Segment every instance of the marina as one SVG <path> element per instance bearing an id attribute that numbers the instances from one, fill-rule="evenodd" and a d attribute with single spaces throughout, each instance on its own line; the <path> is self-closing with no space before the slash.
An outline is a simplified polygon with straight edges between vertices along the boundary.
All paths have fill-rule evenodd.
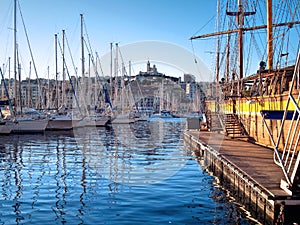
<path id="1" fill-rule="evenodd" d="M 242 0 L 188 1 L 175 8 L 170 1 L 151 2 L 139 1 L 129 5 L 119 0 L 109 2 L 92 0 L 88 4 L 76 1 L 60 7 L 52 2 L 46 2 L 35 10 L 30 7 L 41 3 L 34 0 L 11 0 L 9 5 L 6 1 L 1 9 L 0 25 L 9 29 L 0 29 L 0 59 L 3 63 L 0 67 L 1 82 L 0 91 L 0 224 L 189 224 L 300 225 L 300 19 L 299 0 Z M 156 39 L 160 36 L 167 39 L 163 41 L 141 41 L 136 39 Z M 34 27 L 35 41 L 31 42 L 28 31 Z M 46 36 L 51 38 L 47 51 L 43 50 Z M 137 12 L 144 12 L 145 8 L 152 15 L 137 17 Z M 24 8 L 30 22 L 28 26 L 22 12 Z M 181 38 L 190 43 L 191 51 L 183 44 Z M 199 24 L 203 27 L 190 36 Z M 107 49 L 101 49 L 99 55 L 94 46 Z M 35 49 L 39 55 L 36 60 L 33 53 Z M 45 72 L 39 71 L 47 63 Z M 117 13 L 122 8 L 127 13 Z M 47 25 L 36 25 L 47 21 Z M 62 24 L 66 27 L 58 31 Z M 208 68 L 212 60 L 214 65 Z"/>

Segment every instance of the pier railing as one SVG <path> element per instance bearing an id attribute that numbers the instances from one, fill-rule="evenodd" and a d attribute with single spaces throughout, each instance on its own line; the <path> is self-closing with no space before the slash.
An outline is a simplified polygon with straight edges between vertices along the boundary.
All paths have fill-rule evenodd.
<path id="1" fill-rule="evenodd" d="M 290 86 L 288 98 L 286 103 L 285 110 L 281 111 L 261 112 L 265 126 L 269 134 L 274 147 L 274 162 L 281 167 L 284 175 L 286 179 L 281 181 L 281 188 L 285 190 L 288 193 L 293 196 L 300 196 L 300 170 L 299 166 L 300 162 L 300 151 L 299 147 L 300 133 L 300 93 L 299 89 L 300 67 L 300 51 L 299 51 L 296 63 L 292 80 Z M 274 117 L 277 113 L 277 117 L 281 115 L 281 123 L 278 135 L 275 140 L 266 122 L 266 119 L 272 119 L 272 112 Z M 284 142 L 284 149 L 279 150 L 278 145 L 279 147 L 280 142 Z M 285 135 L 283 139 L 284 133 Z"/>

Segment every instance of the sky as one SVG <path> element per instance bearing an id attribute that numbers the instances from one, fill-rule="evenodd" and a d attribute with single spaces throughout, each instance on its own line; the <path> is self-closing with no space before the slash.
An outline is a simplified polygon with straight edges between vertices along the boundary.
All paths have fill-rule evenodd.
<path id="1" fill-rule="evenodd" d="M 36 77 L 34 70 L 29 67 L 31 59 L 20 14 L 21 10 L 38 76 L 54 78 L 55 70 L 54 35 L 58 34 L 59 42 L 62 43 L 62 30 L 66 31 L 66 38 L 70 51 L 66 49 L 66 57 L 68 69 L 72 75 L 81 70 L 80 19 L 80 14 L 83 14 L 84 22 L 84 40 L 90 43 L 93 53 L 97 52 L 101 60 L 108 57 L 110 50 L 110 43 L 118 43 L 126 65 L 132 59 L 135 66 L 133 74 L 146 69 L 146 61 L 149 60 L 152 64 L 157 63 L 158 71 L 168 75 L 181 76 L 185 73 L 190 73 L 195 75 L 198 81 L 214 79 L 213 71 L 215 66 L 216 39 L 189 41 L 190 36 L 216 32 L 217 0 L 109 0 L 18 0 L 17 25 L 17 38 L 20 61 L 22 65 L 22 77 Z M 0 0 L 0 63 L 6 65 L 5 76 L 7 77 L 8 57 L 12 57 L 13 43 L 13 0 Z M 255 50 L 260 44 L 262 50 L 257 50 L 258 54 L 263 53 L 266 43 L 264 38 L 255 40 Z M 248 56 L 248 61 L 254 62 L 254 66 L 251 70 L 256 70 L 261 59 L 253 59 Z M 59 74 L 62 67 L 62 56 L 58 53 Z M 110 63 L 105 61 L 103 67 L 109 68 Z M 264 4 L 265 0 L 258 0 L 255 4 Z M 224 8 L 227 2 L 234 2 L 229 0 L 221 2 Z M 299 42 L 299 35 L 295 41 L 296 49 Z M 135 49 L 143 43 L 144 48 Z M 87 67 L 87 53 L 85 53 L 86 69 Z M 255 21 L 250 16 L 249 23 Z M 103 72 L 108 75 L 109 71 L 107 69 Z M 175 49 L 169 50 L 170 45 Z M 131 54 L 134 49 L 136 55 Z M 257 14 L 263 13 L 258 10 Z M 125 52 L 129 49 L 131 53 Z M 250 5 L 248 10 L 252 10 Z M 153 42 L 158 44 L 153 46 Z M 161 58 L 162 54 L 166 58 Z M 74 67 L 72 61 L 71 56 L 74 62 Z M 250 40 L 252 36 L 248 35 Z M 138 60 L 140 64 L 136 65 Z"/>
<path id="2" fill-rule="evenodd" d="M 54 73 L 54 63 L 55 59 L 54 48 L 54 34 L 58 33 L 59 38 L 61 39 L 62 30 L 66 30 L 66 35 L 72 54 L 73 58 L 80 71 L 80 14 L 83 14 L 84 22 L 88 36 L 84 36 L 91 44 L 93 51 L 97 52 L 101 57 L 110 51 L 110 43 L 117 43 L 122 46 L 138 42 L 149 41 L 156 41 L 170 43 L 186 50 L 193 54 L 192 46 L 189 38 L 213 17 L 216 13 L 215 1 L 193 0 L 184 1 L 180 0 L 153 0 L 151 1 L 141 0 L 26 0 L 18 0 L 24 21 L 37 70 L 40 78 L 48 75 L 48 65 L 50 76 Z M 13 0 L 0 0 L 0 23 L 2 24 L 0 30 L 1 48 L 3 49 L 0 54 L 1 64 L 8 64 L 8 57 L 12 57 L 13 41 Z M 17 36 L 20 59 L 22 65 L 22 77 L 29 75 L 29 62 L 31 60 L 20 14 L 19 9 L 17 9 Z M 212 32 L 211 27 L 207 27 L 207 32 Z M 31 71 L 31 77 L 36 76 Z M 156 59 L 146 58 L 151 61 Z M 209 63 L 208 59 L 203 61 Z M 69 64 L 69 69 L 73 66 Z M 212 74 L 207 74 L 208 78 Z M 214 26 L 214 22 L 210 25 Z M 191 71 L 184 71 L 188 73 Z"/>

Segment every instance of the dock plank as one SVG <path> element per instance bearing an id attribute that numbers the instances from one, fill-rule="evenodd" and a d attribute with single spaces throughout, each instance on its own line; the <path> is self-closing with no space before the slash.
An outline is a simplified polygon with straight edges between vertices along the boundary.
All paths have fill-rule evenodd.
<path id="1" fill-rule="evenodd" d="M 280 183 L 281 179 L 284 179 L 284 175 L 280 167 L 274 163 L 273 158 L 273 150 L 253 143 L 247 142 L 242 140 L 234 139 L 227 137 L 224 134 L 212 132 L 191 131 L 187 131 L 188 133 L 203 144 L 209 146 L 220 154 L 225 160 L 229 162 L 245 174 L 249 178 L 269 192 L 272 196 L 287 196 L 288 194 L 280 188 Z"/>

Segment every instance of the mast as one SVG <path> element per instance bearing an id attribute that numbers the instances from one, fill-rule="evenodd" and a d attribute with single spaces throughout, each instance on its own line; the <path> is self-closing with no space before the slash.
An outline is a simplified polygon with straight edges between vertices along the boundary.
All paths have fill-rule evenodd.
<path id="1" fill-rule="evenodd" d="M 20 108 L 20 114 L 22 118 L 23 116 L 23 110 L 21 94 L 22 94 L 21 89 L 21 65 L 19 61 L 19 57 L 18 48 L 16 53 L 17 57 L 17 62 L 18 68 L 17 68 L 19 84 L 18 89 L 18 93 L 19 99 L 18 99 L 19 104 L 18 104 Z"/>
<path id="2" fill-rule="evenodd" d="M 237 17 L 238 21 L 238 27 L 239 33 L 238 31 L 239 43 L 239 76 L 241 80 L 243 77 L 243 32 L 244 14 L 243 9 L 242 0 L 239 0 L 238 7 L 238 13 Z"/>
<path id="3" fill-rule="evenodd" d="M 216 52 L 217 50 L 216 57 L 216 82 L 218 85 L 219 79 L 220 59 L 220 37 L 218 37 L 217 40 L 217 44 L 216 49 L 217 47 Z M 217 7 L 217 31 L 221 30 L 220 29 L 220 0 L 218 0 Z"/>
<path id="4" fill-rule="evenodd" d="M 81 93 L 83 93 L 79 96 L 80 98 L 80 105 L 82 105 L 85 100 L 84 98 L 86 95 L 85 75 L 85 64 L 84 49 L 84 45 L 83 28 L 83 14 L 80 14 L 81 26 L 81 66 L 82 72 Z M 84 108 L 84 115 L 86 112 L 86 108 Z M 88 104 L 90 103 L 85 103 Z"/>
<path id="5" fill-rule="evenodd" d="M 119 85 L 118 78 L 118 50 L 119 52 L 118 47 L 118 43 L 115 43 L 116 47 L 115 60 L 115 84 L 114 89 L 115 87 L 115 99 L 114 97 L 115 101 L 115 105 L 119 104 L 118 103 L 118 87 L 119 89 L 118 83 Z"/>
<path id="6" fill-rule="evenodd" d="M 18 101 L 17 94 L 17 70 L 16 66 L 17 62 L 17 42 L 16 35 L 17 31 L 16 29 L 17 19 L 16 14 L 17 0 L 14 0 L 14 48 L 13 46 L 14 50 L 14 103 L 16 108 L 17 106 Z"/>
<path id="7" fill-rule="evenodd" d="M 227 34 L 227 43 L 226 50 L 227 48 L 226 57 L 226 62 L 225 77 L 225 83 L 228 83 L 229 81 L 229 72 L 230 74 L 229 68 L 230 70 L 229 65 L 230 49 L 230 34 Z"/>
<path id="8" fill-rule="evenodd" d="M 62 106 L 65 107 L 65 30 L 62 30 L 62 51 L 63 65 L 63 69 L 62 73 L 63 77 L 62 86 Z"/>
<path id="9" fill-rule="evenodd" d="M 238 37 L 239 43 L 238 47 L 239 51 L 239 80 L 243 79 L 244 74 L 243 67 L 243 36 L 244 28 L 243 30 L 244 20 L 245 16 L 247 16 L 255 14 L 257 12 L 245 12 L 243 8 L 243 2 L 242 0 L 238 0 L 238 12 L 228 12 L 227 10 L 226 14 L 230 16 L 234 16 L 237 18 L 238 24 L 238 30 L 237 28 L 238 33 Z M 238 94 L 240 94 L 240 90 L 243 88 L 239 86 L 238 89 Z M 239 83 L 240 85 L 240 80 Z"/>
<path id="10" fill-rule="evenodd" d="M 58 81 L 58 68 L 57 53 L 58 55 L 57 50 L 57 42 L 58 42 L 57 38 L 57 34 L 55 34 L 55 83 L 56 89 L 55 87 L 56 93 L 56 99 L 55 108 L 58 109 L 59 103 L 59 96 Z"/>
<path id="11" fill-rule="evenodd" d="M 112 83 L 113 67 L 113 61 L 112 63 L 113 59 L 113 43 L 110 43 L 110 96 L 112 96 L 112 87 L 113 87 Z"/>
<path id="12" fill-rule="evenodd" d="M 28 92 L 27 96 L 28 94 L 27 99 L 27 107 L 30 108 L 31 94 L 31 82 L 30 84 L 31 80 L 31 63 L 32 63 L 30 60 L 29 68 L 29 72 L 28 87 Z"/>
<path id="13" fill-rule="evenodd" d="M 273 29 L 272 18 L 272 0 L 267 0 L 267 28 L 268 46 L 268 66 L 269 70 L 272 70 L 273 68 L 273 34 L 272 27 Z"/>
<path id="14" fill-rule="evenodd" d="M 50 76 L 49 72 L 49 68 L 50 69 L 48 65 L 47 69 L 48 77 L 48 97 L 47 95 L 48 103 L 47 101 L 48 109 L 52 108 L 51 107 L 50 100 L 50 79 L 49 74 Z"/>
<path id="15" fill-rule="evenodd" d="M 88 94 L 87 104 L 90 105 L 92 104 L 91 97 L 92 90 L 91 79 L 91 55 L 89 52 L 88 57 L 89 61 L 88 62 L 88 88 L 87 92 Z"/>
<path id="16" fill-rule="evenodd" d="M 85 62 L 84 53 L 84 44 L 83 29 L 83 14 L 80 14 L 81 22 L 81 56 L 82 70 L 82 74 L 83 84 L 84 84 L 85 73 L 85 69 L 84 60 Z"/>
<path id="17" fill-rule="evenodd" d="M 9 74 L 9 79 L 8 90 L 11 90 L 11 57 L 9 57 L 8 60 L 8 68 L 9 72 L 8 70 Z"/>

